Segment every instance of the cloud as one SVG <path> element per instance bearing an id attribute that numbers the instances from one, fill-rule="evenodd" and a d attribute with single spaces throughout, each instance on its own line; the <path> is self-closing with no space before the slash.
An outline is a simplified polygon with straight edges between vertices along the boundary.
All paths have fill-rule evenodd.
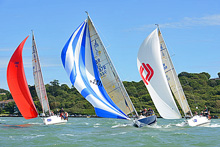
<path id="1" fill-rule="evenodd" d="M 1 58 L 0 61 L 0 69 L 3 68 L 7 68 L 7 65 L 9 61 L 7 58 Z"/>
<path id="2" fill-rule="evenodd" d="M 202 17 L 185 17 L 179 21 L 177 22 L 172 22 L 161 24 L 159 24 L 161 28 L 188 28 L 198 26 L 219 26 L 220 24 L 220 14 L 216 14 L 214 15 L 210 15 Z M 155 25 L 153 24 L 147 24 L 149 25 L 144 25 L 140 27 L 135 29 L 136 30 L 142 31 L 147 29 L 150 28 L 155 28 Z"/>
<path id="3" fill-rule="evenodd" d="M 24 57 L 23 59 L 23 63 L 25 68 L 33 68 L 32 63 L 32 58 L 30 57 Z M 11 58 L 7 58 L 3 57 L 5 58 L 0 58 L 0 69 L 3 70 L 1 69 L 6 69 L 8 65 L 8 63 L 10 59 Z M 41 67 L 59 67 L 63 65 L 60 63 L 53 63 L 43 62 L 41 65 Z M 49 60 L 48 57 L 47 60 Z"/>
<path id="4" fill-rule="evenodd" d="M 7 51 L 5 52 L 10 51 L 13 49 L 9 49 L 4 48 L 0 49 L 0 52 L 4 52 Z"/>

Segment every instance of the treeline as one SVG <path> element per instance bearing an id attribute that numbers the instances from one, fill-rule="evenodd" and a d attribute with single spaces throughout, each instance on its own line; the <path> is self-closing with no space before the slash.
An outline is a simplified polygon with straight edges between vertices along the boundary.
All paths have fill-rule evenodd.
<path id="1" fill-rule="evenodd" d="M 210 75 L 204 72 L 200 74 L 183 72 L 178 75 L 192 112 L 198 112 L 204 110 L 204 106 L 207 106 L 212 115 L 220 115 L 220 78 L 214 79 L 210 79 Z M 62 108 L 70 114 L 79 114 L 94 115 L 95 113 L 92 105 L 83 98 L 74 87 L 69 87 L 65 84 L 60 84 L 58 80 L 55 80 L 46 85 L 46 89 L 51 109 L 55 112 Z M 132 82 L 123 81 L 124 85 L 134 105 L 138 112 L 145 108 L 151 108 L 155 111 L 157 115 L 159 115 L 143 82 L 142 81 L 136 82 L 132 81 Z M 42 110 L 40 103 L 37 97 L 36 91 L 34 86 L 29 86 L 29 88 L 35 104 L 39 112 L 43 111 Z M 11 114 L 15 112 L 14 106 L 14 102 L 11 102 L 3 108 L 0 108 L 0 113 L 9 113 Z M 0 88 L 0 93 L 6 93 L 6 95 L 0 95 L 0 100 L 4 100 L 12 98 L 9 92 Z M 198 109 L 195 108 L 198 107 Z"/>

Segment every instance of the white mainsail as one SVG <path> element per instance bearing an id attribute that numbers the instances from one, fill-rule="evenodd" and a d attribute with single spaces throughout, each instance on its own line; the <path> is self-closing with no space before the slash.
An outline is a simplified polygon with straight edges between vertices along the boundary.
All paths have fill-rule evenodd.
<path id="1" fill-rule="evenodd" d="M 161 55 L 164 69 L 167 79 L 167 80 L 172 91 L 179 104 L 183 111 L 186 117 L 187 113 L 188 114 L 192 116 L 192 113 L 189 106 L 186 98 L 182 87 L 177 75 L 171 59 L 169 54 L 165 43 L 161 33 L 158 27 L 159 32 L 158 30 L 159 42 L 160 40 Z"/>
<path id="2" fill-rule="evenodd" d="M 163 67 L 160 50 L 160 44 L 159 40 L 158 31 L 156 28 L 143 42 L 140 48 L 138 53 L 137 64 L 139 72 L 146 86 L 153 101 L 159 113 L 163 118 L 168 119 L 176 119 L 181 118 L 181 116 L 174 99 L 169 86 Z"/>
<path id="3" fill-rule="evenodd" d="M 121 81 L 114 67 L 106 50 L 94 26 L 89 16 L 88 17 L 89 30 L 90 34 L 91 42 L 93 52 L 96 62 L 100 75 L 102 82 L 103 85 L 106 91 L 110 97 L 114 102 L 125 114 L 129 114 L 135 111 L 136 115 L 137 113 L 130 99 L 130 98 Z"/>
<path id="4" fill-rule="evenodd" d="M 33 71 L 35 86 L 36 92 L 40 102 L 42 106 L 43 113 L 49 113 L 50 116 L 50 109 L 47 96 L 46 91 L 45 84 L 44 86 L 43 78 L 40 65 L 37 49 L 35 41 L 34 34 L 32 34 L 32 59 Z"/>

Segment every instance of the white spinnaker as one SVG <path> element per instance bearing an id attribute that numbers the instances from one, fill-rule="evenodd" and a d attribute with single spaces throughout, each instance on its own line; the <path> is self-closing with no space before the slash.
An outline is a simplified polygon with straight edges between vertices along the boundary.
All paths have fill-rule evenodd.
<path id="1" fill-rule="evenodd" d="M 152 77 L 148 83 L 148 84 L 144 82 L 155 105 L 158 111 L 161 116 L 162 117 L 166 119 L 177 119 L 181 118 L 181 116 L 173 97 L 167 81 L 165 73 L 163 68 L 162 61 L 160 53 L 160 45 L 159 41 L 158 32 L 156 28 L 143 42 L 139 50 L 138 54 L 137 63 L 138 69 L 141 75 L 140 69 L 142 65 L 142 63 L 144 64 L 148 64 L 150 65 L 153 71 L 153 75 L 151 71 L 151 75 Z M 142 74 L 144 78 L 145 77 L 149 74 L 145 69 Z"/>
<path id="2" fill-rule="evenodd" d="M 103 85 L 109 96 L 114 102 L 125 114 L 129 114 L 135 111 L 136 115 L 137 113 L 131 101 L 130 98 L 125 89 L 123 84 L 120 79 L 115 69 L 107 52 L 95 28 L 92 22 L 88 16 L 88 19 L 89 29 L 90 33 L 91 41 L 93 52 L 100 75 Z"/>
<path id="3" fill-rule="evenodd" d="M 190 113 L 192 115 L 191 111 L 186 98 L 184 92 L 177 75 L 171 59 L 167 48 L 164 40 L 160 31 L 160 29 L 158 32 L 160 44 L 161 51 L 161 55 L 164 69 L 169 85 L 174 95 L 182 109 L 185 115 L 188 113 Z"/>
<path id="4" fill-rule="evenodd" d="M 40 65 L 38 54 L 35 41 L 34 36 L 33 34 L 32 36 L 32 59 L 33 71 L 35 86 L 36 92 L 40 102 L 42 106 L 43 113 L 47 113 L 47 111 L 50 115 L 50 109 L 48 100 L 46 92 L 46 90 L 43 80 L 43 78 Z"/>

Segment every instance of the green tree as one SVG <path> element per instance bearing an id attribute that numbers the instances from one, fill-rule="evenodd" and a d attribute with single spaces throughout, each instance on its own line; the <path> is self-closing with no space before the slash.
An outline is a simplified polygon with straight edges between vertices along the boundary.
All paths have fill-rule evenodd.
<path id="1" fill-rule="evenodd" d="M 9 103 L 5 105 L 5 109 L 4 110 L 10 114 L 13 114 L 14 113 L 15 103 L 16 102 L 9 102 Z"/>

